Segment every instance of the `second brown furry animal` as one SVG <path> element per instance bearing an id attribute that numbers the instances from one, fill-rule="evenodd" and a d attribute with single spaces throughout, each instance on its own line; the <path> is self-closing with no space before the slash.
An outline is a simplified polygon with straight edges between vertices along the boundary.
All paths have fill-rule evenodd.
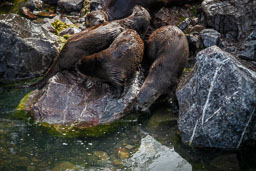
<path id="1" fill-rule="evenodd" d="M 83 74 L 87 76 L 99 79 L 107 82 L 114 86 L 120 93 L 123 87 L 126 82 L 135 72 L 139 65 L 142 61 L 144 52 L 144 44 L 142 40 L 136 31 L 129 29 L 120 34 L 113 42 L 110 47 L 98 53 L 88 56 L 86 56 L 80 59 L 77 65 L 78 70 Z"/>
<path id="2" fill-rule="evenodd" d="M 143 84 L 137 97 L 137 101 L 139 110 L 146 111 L 150 106 L 153 103 L 162 95 L 170 90 L 168 89 L 175 89 L 178 79 L 181 75 L 188 58 L 189 54 L 189 49 L 187 40 L 185 35 L 180 29 L 175 26 L 165 26 L 158 29 L 151 34 L 147 42 L 146 47 L 146 57 L 151 60 L 154 61 L 150 68 L 148 76 Z"/>

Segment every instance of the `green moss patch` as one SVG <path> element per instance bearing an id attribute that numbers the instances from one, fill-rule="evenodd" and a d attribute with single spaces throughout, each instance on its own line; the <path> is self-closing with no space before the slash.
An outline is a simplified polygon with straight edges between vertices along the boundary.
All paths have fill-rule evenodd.
<path id="1" fill-rule="evenodd" d="M 25 5 L 24 4 L 28 1 L 26 0 L 13 0 L 9 2 L 14 4 L 12 5 L 2 5 L 0 8 L 0 14 L 4 14 L 11 13 L 21 14 L 21 7 Z"/>
<path id="2" fill-rule="evenodd" d="M 77 125 L 73 124 L 65 124 L 67 125 L 60 124 L 56 124 L 52 125 L 47 123 L 39 123 L 38 125 L 46 128 L 49 133 L 49 134 L 61 137 L 71 138 L 76 137 L 101 137 L 114 132 L 118 129 L 119 129 L 128 124 L 126 122 L 126 124 L 119 122 L 114 122 L 114 123 L 102 125 L 94 126 L 93 127 L 81 128 L 77 127 Z"/>

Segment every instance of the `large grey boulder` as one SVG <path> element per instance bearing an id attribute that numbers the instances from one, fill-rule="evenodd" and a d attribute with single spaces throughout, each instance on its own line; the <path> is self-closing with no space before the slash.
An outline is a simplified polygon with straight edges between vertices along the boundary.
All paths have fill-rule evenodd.
<path id="1" fill-rule="evenodd" d="M 195 146 L 225 148 L 239 148 L 242 143 L 248 140 L 256 140 L 255 132 L 256 112 L 256 73 L 248 69 L 244 66 L 230 54 L 223 51 L 215 45 L 198 53 L 197 58 L 197 67 L 195 73 L 189 81 L 177 91 L 177 96 L 180 108 L 178 126 L 181 133 L 182 141 Z"/>
<path id="2" fill-rule="evenodd" d="M 205 29 L 200 32 L 200 36 L 203 41 L 203 43 L 205 47 L 209 47 L 214 45 L 218 45 L 218 44 L 220 40 L 221 34 L 215 30 L 213 29 Z"/>
<path id="3" fill-rule="evenodd" d="M 239 56 L 240 54 L 240 57 L 251 60 L 256 60 L 256 28 L 247 38 L 243 44 L 243 48 L 242 46 Z"/>
<path id="4" fill-rule="evenodd" d="M 49 67 L 55 57 L 57 56 L 58 52 L 54 44 L 54 39 L 48 33 L 48 32 L 39 25 L 32 22 L 26 19 L 15 14 L 0 15 L 0 80 L 14 80 L 18 79 L 29 78 L 42 75 Z"/>
<path id="5" fill-rule="evenodd" d="M 157 141 L 152 137 L 148 134 L 145 138 L 141 139 L 141 144 L 137 152 L 130 158 L 125 162 L 128 169 L 135 170 L 148 171 L 146 170 L 155 171 L 169 171 L 173 170 L 178 171 L 190 171 L 192 170 L 192 166 L 184 159 L 177 153 L 175 152 L 174 148 L 169 148 L 163 145 Z"/>
<path id="6" fill-rule="evenodd" d="M 207 18 L 207 21 L 208 25 L 214 28 L 218 31 L 224 34 L 231 32 L 231 34 L 234 34 L 239 37 L 243 36 L 245 34 L 252 29 L 253 29 L 256 24 L 256 2 L 253 0 L 231 0 L 227 1 L 219 0 L 204 0 L 202 4 L 202 7 Z"/>
<path id="7" fill-rule="evenodd" d="M 68 12 L 80 12 L 81 8 L 82 10 L 83 4 L 83 0 L 59 0 L 58 3 L 58 7 L 62 10 Z"/>

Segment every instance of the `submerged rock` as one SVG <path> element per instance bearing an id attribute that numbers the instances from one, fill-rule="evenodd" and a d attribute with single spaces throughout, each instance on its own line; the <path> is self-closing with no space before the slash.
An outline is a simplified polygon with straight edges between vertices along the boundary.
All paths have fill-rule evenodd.
<path id="1" fill-rule="evenodd" d="M 255 14 L 256 8 L 256 4 L 254 0 L 231 0 L 227 1 L 217 0 L 204 0 L 202 4 L 202 7 L 206 15 L 208 25 L 215 28 L 215 29 L 221 33 L 226 34 L 230 32 L 235 32 L 237 37 L 240 37 L 244 35 L 249 31 L 255 27 L 256 23 L 256 12 Z"/>
<path id="2" fill-rule="evenodd" d="M 203 43 L 205 47 L 209 47 L 214 45 L 218 45 L 218 44 L 220 40 L 221 34 L 215 30 L 213 29 L 205 29 L 200 32 L 200 36 L 203 41 Z"/>
<path id="3" fill-rule="evenodd" d="M 187 83 L 177 91 L 177 96 L 180 108 L 178 125 L 181 133 L 182 141 L 197 146 L 223 148 L 239 148 L 242 143 L 248 140 L 256 140 L 255 132 L 256 112 L 256 89 L 255 85 L 256 81 L 256 73 L 248 69 L 244 66 L 230 54 L 223 51 L 215 45 L 198 53 L 197 58 L 197 68 L 194 75 L 192 77 Z"/>
<path id="4" fill-rule="evenodd" d="M 133 170 L 138 170 L 165 171 L 175 170 L 180 171 L 188 171 L 192 170 L 192 166 L 184 159 L 177 153 L 175 152 L 174 148 L 169 148 L 163 145 L 157 141 L 152 137 L 148 134 L 145 138 L 141 139 L 141 144 L 137 152 L 130 158 L 125 162 L 127 167 L 132 169 Z"/>
<path id="5" fill-rule="evenodd" d="M 113 89 L 108 84 L 98 81 L 88 79 L 83 79 L 74 73 L 64 71 L 51 78 L 49 84 L 39 92 L 40 98 L 36 100 L 36 103 L 32 104 L 29 110 L 37 122 L 46 123 L 50 125 L 55 125 L 70 126 L 78 128 L 86 128 L 99 125 L 108 124 L 121 118 L 131 111 L 133 106 L 132 104 L 142 83 L 143 77 L 138 71 L 134 77 L 124 89 L 123 93 L 119 98 L 115 97 Z"/>
<path id="6" fill-rule="evenodd" d="M 29 78 L 42 75 L 48 68 L 52 62 L 55 57 L 57 56 L 58 52 L 54 44 L 54 40 L 48 33 L 48 32 L 39 25 L 32 22 L 26 19 L 15 14 L 0 15 L 0 76 L 0 80 L 14 80 L 18 79 Z"/>
<path id="7" fill-rule="evenodd" d="M 256 28 L 247 38 L 244 43 L 243 46 L 242 50 L 240 52 L 239 56 L 245 59 L 252 60 L 256 61 Z"/>

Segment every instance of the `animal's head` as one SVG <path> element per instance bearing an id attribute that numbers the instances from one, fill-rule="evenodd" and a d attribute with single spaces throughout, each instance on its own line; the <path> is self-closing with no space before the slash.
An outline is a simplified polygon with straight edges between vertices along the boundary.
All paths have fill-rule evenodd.
<path id="1" fill-rule="evenodd" d="M 107 12 L 105 12 L 102 10 L 96 10 L 98 11 L 94 11 L 88 14 L 85 18 L 85 23 L 87 27 L 90 27 L 98 25 L 103 23 L 107 21 L 108 21 L 108 17 L 106 13 Z"/>
<path id="2" fill-rule="evenodd" d="M 159 95 L 156 90 L 152 88 L 147 86 L 143 86 L 140 91 L 137 97 L 137 110 L 142 111 L 143 111 L 143 112 L 148 110 L 151 105 L 158 99 Z"/>

